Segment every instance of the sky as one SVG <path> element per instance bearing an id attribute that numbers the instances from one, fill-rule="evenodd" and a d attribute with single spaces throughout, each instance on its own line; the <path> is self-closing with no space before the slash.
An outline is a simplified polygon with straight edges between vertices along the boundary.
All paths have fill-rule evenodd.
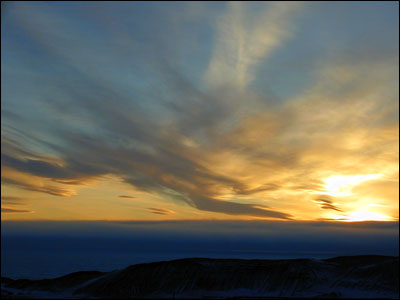
<path id="1" fill-rule="evenodd" d="M 371 220 L 399 222 L 399 11 L 397 2 L 345 2 L 6 2 L 2 2 L 1 41 L 1 220 L 33 221 L 38 220 L 68 221 L 97 220 L 119 221 L 218 220 L 266 220 L 280 222 L 327 221 L 342 222 Z"/>

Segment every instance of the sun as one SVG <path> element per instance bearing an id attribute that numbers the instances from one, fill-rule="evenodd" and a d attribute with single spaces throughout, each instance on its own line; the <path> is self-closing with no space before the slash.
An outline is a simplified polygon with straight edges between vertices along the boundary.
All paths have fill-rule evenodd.
<path id="1" fill-rule="evenodd" d="M 348 215 L 344 215 L 332 214 L 330 216 L 331 220 L 346 222 L 354 222 L 373 221 L 392 221 L 397 220 L 394 218 L 389 216 L 374 212 L 366 211 L 354 211 Z"/>
<path id="2" fill-rule="evenodd" d="M 389 221 L 393 220 L 391 217 L 381 214 L 373 212 L 365 211 L 356 211 L 347 216 L 344 221 L 354 222 L 361 221 Z"/>
<path id="3" fill-rule="evenodd" d="M 322 193 L 327 194 L 333 196 L 349 196 L 352 194 L 351 191 L 354 186 L 356 186 L 365 181 L 380 178 L 383 174 L 368 174 L 364 175 L 339 175 L 333 176 L 323 179 L 325 183 Z"/>

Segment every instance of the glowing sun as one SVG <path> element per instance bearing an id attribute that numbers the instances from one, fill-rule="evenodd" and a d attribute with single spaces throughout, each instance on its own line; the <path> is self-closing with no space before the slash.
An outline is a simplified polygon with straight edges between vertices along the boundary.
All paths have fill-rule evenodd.
<path id="1" fill-rule="evenodd" d="M 333 176 L 323 179 L 325 183 L 323 193 L 333 196 L 350 196 L 352 188 L 357 185 L 365 181 L 370 180 L 376 179 L 382 176 L 381 174 L 369 174 L 365 175 L 351 175 L 353 176 L 345 175 L 341 175 Z"/>
<path id="2" fill-rule="evenodd" d="M 346 221 L 354 222 L 359 221 L 388 221 L 392 220 L 392 218 L 388 216 L 374 212 L 366 211 L 355 211 L 357 212 L 350 213 L 350 215 L 346 217 L 345 216 Z"/>

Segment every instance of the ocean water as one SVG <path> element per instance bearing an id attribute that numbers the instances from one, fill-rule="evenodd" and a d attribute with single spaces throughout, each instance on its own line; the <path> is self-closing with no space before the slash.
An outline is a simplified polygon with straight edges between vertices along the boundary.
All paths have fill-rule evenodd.
<path id="1" fill-rule="evenodd" d="M 249 251 L 219 250 L 197 251 L 193 250 L 179 251 L 174 252 L 168 251 L 152 252 L 140 251 L 132 252 L 116 251 L 112 252 L 94 251 L 51 251 L 9 251 L 9 249 L 2 249 L 1 254 L 1 275 L 7 277 L 14 279 L 35 279 L 52 278 L 78 271 L 88 270 L 109 271 L 123 268 L 134 264 L 193 257 L 222 258 L 261 259 L 280 259 L 305 258 L 313 258 L 320 259 L 332 257 L 338 253 L 317 253 L 291 252 L 291 253 L 264 251 L 266 252 L 259 251 L 253 252 Z"/>
<path id="2" fill-rule="evenodd" d="M 194 257 L 222 258 L 260 259 L 327 258 L 335 256 L 341 253 L 326 251 L 312 251 L 302 248 L 287 250 L 288 247 L 278 246 L 271 249 L 263 244 L 247 243 L 243 241 L 230 242 L 222 239 L 217 240 L 179 239 L 147 239 L 143 237 L 134 239 L 106 238 L 41 237 L 37 236 L 24 237 L 20 236 L 14 237 L 1 237 L 1 275 L 14 279 L 33 279 L 52 278 L 74 272 L 86 270 L 110 271 L 123 268 L 135 264 Z"/>
<path id="3" fill-rule="evenodd" d="M 339 256 L 372 254 L 397 256 L 399 249 L 399 231 L 398 222 L 391 224 L 356 224 L 351 227 L 347 224 L 305 223 L 265 222 L 210 222 L 131 222 L 123 223 L 101 222 L 2 222 L 1 231 L 1 275 L 14 279 L 33 279 L 52 278 L 74 272 L 87 270 L 110 271 L 123 268 L 135 264 L 194 257 L 256 259 L 284 259 L 307 258 L 321 259 Z"/>

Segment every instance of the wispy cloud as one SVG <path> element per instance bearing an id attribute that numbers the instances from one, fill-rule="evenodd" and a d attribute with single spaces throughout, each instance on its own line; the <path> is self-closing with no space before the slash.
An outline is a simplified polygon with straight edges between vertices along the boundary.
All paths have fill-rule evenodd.
<path id="1" fill-rule="evenodd" d="M 1 202 L 2 204 L 19 205 L 23 205 L 27 202 L 26 201 L 24 198 L 12 196 L 3 196 L 2 194 L 1 198 Z"/>
<path id="2" fill-rule="evenodd" d="M 29 210 L 19 209 L 9 208 L 1 207 L 1 212 L 4 213 L 8 213 L 6 214 L 11 213 L 34 213 L 34 211 Z"/>
<path id="3" fill-rule="evenodd" d="M 296 30 L 295 18 L 305 3 L 263 2 L 256 8 L 245 2 L 228 3 L 216 21 L 215 44 L 209 44 L 210 57 L 171 55 L 175 41 L 192 34 L 185 31 L 185 26 L 177 26 L 170 33 L 168 17 L 157 15 L 143 25 L 142 31 L 132 33 L 131 14 L 140 8 L 129 3 L 123 15 L 127 18 L 115 18 L 115 10 L 97 6 L 95 10 L 81 12 L 94 27 L 91 36 L 82 36 L 81 27 L 75 24 L 76 17 L 61 13 L 50 4 L 43 3 L 43 8 L 26 3 L 14 6 L 15 26 L 34 51 L 28 51 L 14 40 L 20 70 L 12 66 L 13 58 L 4 69 L 11 73 L 5 79 L 18 86 L 8 98 L 23 101 L 15 106 L 9 101 L 4 103 L 2 126 L 2 183 L 26 190 L 65 197 L 76 194 L 80 185 L 94 181 L 106 175 L 113 175 L 135 188 L 199 210 L 238 216 L 285 219 L 309 218 L 313 215 L 320 216 L 321 208 L 346 212 L 354 208 L 350 199 L 325 199 L 314 199 L 324 188 L 324 178 L 333 174 L 383 174 L 373 195 L 394 203 L 393 185 L 398 182 L 398 63 L 398 55 L 372 55 L 363 47 L 357 48 L 356 55 L 335 49 L 326 57 L 321 56 L 307 71 L 315 77 L 302 91 L 287 99 L 272 99 L 261 87 L 248 88 L 257 74 L 257 68 L 288 41 Z M 361 185 L 353 189 L 355 195 L 367 195 L 371 189 Z M 194 62 L 198 59 L 206 63 L 206 68 L 191 65 L 185 68 L 187 61 Z M 195 32 L 200 37 L 211 35 L 212 26 Z M 204 70 L 204 83 L 190 75 Z M 111 25 L 103 21 L 108 18 L 117 20 Z M 39 88 L 36 82 L 44 83 L 45 88 Z M 21 97 L 19 82 L 24 83 Z M 128 195 L 120 195 L 121 198 L 135 198 Z M 293 85 L 288 81 L 286 89 Z M 292 54 L 297 59 L 295 48 Z"/>
<path id="4" fill-rule="evenodd" d="M 303 5 L 301 2 L 270 2 L 266 5 L 255 12 L 250 13 L 246 3 L 238 1 L 228 2 L 227 11 L 219 18 L 217 23 L 218 29 L 216 36 L 216 43 L 205 78 L 206 82 L 212 86 L 228 85 L 241 89 L 245 88 L 254 77 L 254 72 L 260 61 L 265 60 L 287 39 L 293 34 L 293 19 L 296 13 Z"/>
<path id="5" fill-rule="evenodd" d="M 335 210 L 341 212 L 343 211 L 341 210 L 335 206 L 330 196 L 324 195 L 320 195 L 312 202 L 319 204 L 322 209 L 330 209 Z"/>
<path id="6" fill-rule="evenodd" d="M 10 185 L 26 190 L 45 193 L 56 196 L 64 197 L 68 197 L 76 193 L 74 189 L 66 188 L 62 186 L 57 186 L 51 183 L 52 180 L 47 178 L 43 178 L 39 176 L 36 176 L 28 172 L 20 172 L 13 169 L 5 165 L 2 169 L 2 175 L 1 180 L 2 184 L 6 184 Z"/>
<path id="7" fill-rule="evenodd" d="M 174 214 L 175 212 L 171 210 L 159 208 L 148 208 L 148 210 L 150 210 L 153 214 L 168 215 Z"/>

